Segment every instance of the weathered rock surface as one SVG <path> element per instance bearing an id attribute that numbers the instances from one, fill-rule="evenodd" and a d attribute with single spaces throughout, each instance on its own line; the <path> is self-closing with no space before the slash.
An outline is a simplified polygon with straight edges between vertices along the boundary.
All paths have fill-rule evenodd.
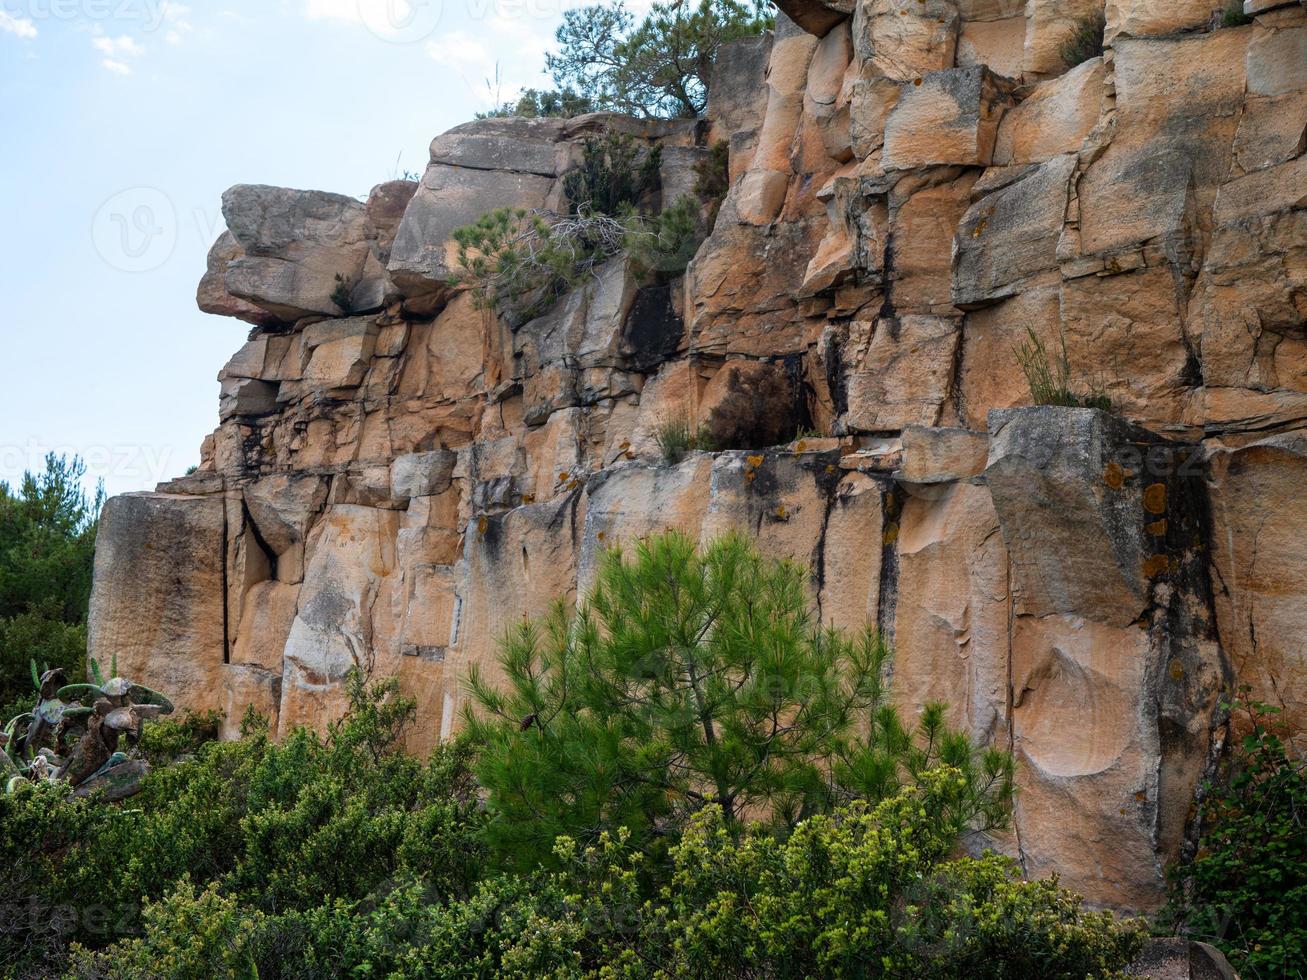
<path id="1" fill-rule="evenodd" d="M 497 638 L 516 621 L 586 595 L 605 547 L 674 526 L 702 540 L 732 528 L 753 535 L 765 552 L 807 564 L 814 615 L 848 630 L 874 624 L 895 642 L 892 693 L 908 713 L 939 697 L 974 737 L 1014 749 L 1021 788 L 1009 848 L 1031 876 L 1055 871 L 1097 905 L 1144 911 L 1160 903 L 1163 866 L 1181 851 L 1195 789 L 1223 743 L 1217 697 L 1238 681 L 1303 724 L 1307 601 L 1303 493 L 1307 431 L 1307 12 L 1300 4 L 1248 2 L 1252 25 L 1214 29 L 1214 3 L 1137 0 L 796 0 L 784 4 L 773 36 L 732 43 L 716 67 L 707 121 L 633 120 L 598 112 L 572 120 L 479 120 L 436 138 L 422 181 L 379 184 L 365 203 L 338 195 L 241 185 L 224 197 L 230 232 L 215 244 L 198 301 L 255 328 L 219 376 L 219 428 L 205 442 L 201 472 L 106 506 L 96 566 L 91 652 L 194 707 L 223 709 L 229 736 L 250 707 L 283 733 L 299 723 L 323 727 L 343 710 L 342 676 L 354 665 L 397 680 L 419 705 L 407 747 L 421 753 L 457 730 L 470 665 L 493 670 Z M 499 318 L 451 285 L 453 230 L 500 206 L 558 208 L 581 141 L 608 127 L 664 149 L 664 199 L 686 187 L 713 143 L 729 142 L 729 188 L 711 231 L 684 273 L 650 277 L 617 260 L 531 320 Z M 1037 408 L 1013 351 L 1033 334 L 1068 368 L 1074 392 L 1104 391 L 1114 412 Z M 1068 71 L 1061 50 L 1083 19 L 1103 12 L 1106 50 Z M 674 422 L 730 450 L 663 461 L 658 435 Z"/>

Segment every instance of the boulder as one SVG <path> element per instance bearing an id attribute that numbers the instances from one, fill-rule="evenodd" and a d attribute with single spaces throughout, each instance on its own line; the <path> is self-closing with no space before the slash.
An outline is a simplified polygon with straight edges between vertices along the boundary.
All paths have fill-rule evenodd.
<path id="1" fill-rule="evenodd" d="M 732 135 L 755 131 L 761 126 L 767 103 L 766 75 L 772 47 L 772 34 L 761 35 L 730 41 L 719 49 L 713 69 L 706 114 L 712 125 L 715 139 L 730 139 Z"/>
<path id="2" fill-rule="evenodd" d="M 848 355 L 850 367 L 846 376 L 847 410 L 844 419 L 847 428 L 857 431 L 885 431 L 915 424 L 930 426 L 940 423 L 951 380 L 955 355 L 960 340 L 959 321 L 954 318 L 927 316 L 907 316 L 852 323 Z"/>
<path id="3" fill-rule="evenodd" d="M 1103 105 L 1106 68 L 1101 58 L 1091 58 L 1063 75 L 1040 83 L 1014 108 L 1005 113 L 999 125 L 993 159 L 995 165 L 1042 163 L 1062 154 L 1076 152 L 1098 122 Z"/>
<path id="4" fill-rule="evenodd" d="M 1062 53 L 1063 46 L 1087 23 L 1092 25 L 1102 16 L 1104 0 L 1028 0 L 1025 11 L 1026 23 L 1025 55 L 1022 65 L 1023 75 L 1036 77 L 1059 73 L 1068 67 Z"/>
<path id="5" fill-rule="evenodd" d="M 365 205 L 366 215 L 376 242 L 378 259 L 384 264 L 388 261 L 391 248 L 404 214 L 419 186 L 418 181 L 406 180 L 393 180 L 376 185 L 371 191 Z"/>
<path id="6" fill-rule="evenodd" d="M 229 231 L 225 231 L 216 241 L 208 254 L 207 269 L 197 289 L 197 305 L 201 311 L 217 315 L 234 317 L 261 327 L 278 323 L 278 317 L 261 307 L 231 294 L 227 289 L 226 273 L 229 266 L 245 256 L 244 250 Z"/>
<path id="7" fill-rule="evenodd" d="M 966 731 L 979 744 L 1006 742 L 1008 719 L 1008 631 L 1010 615 L 1006 553 L 990 494 L 984 486 L 955 482 L 927 495 L 909 495 L 903 506 L 896 539 L 898 563 L 894 629 L 893 697 L 908 718 L 914 718 L 928 701 L 942 701 L 950 707 L 950 723 Z"/>
<path id="8" fill-rule="evenodd" d="M 1217 189 L 1228 173 L 1230 148 L 1242 109 L 1245 85 L 1245 55 L 1250 33 L 1239 28 L 1176 39 L 1120 39 L 1115 43 L 1114 78 L 1116 97 L 1115 135 L 1100 157 L 1095 158 L 1078 182 L 1078 252 L 1082 255 L 1120 252 L 1157 238 L 1173 249 L 1192 250 L 1204 220 L 1198 215 L 1211 212 Z"/>
<path id="9" fill-rule="evenodd" d="M 178 706 L 196 711 L 221 709 L 223 698 L 219 669 L 226 659 L 225 582 L 226 526 L 223 497 L 138 493 L 111 497 L 101 514 L 97 537 L 94 578 L 88 617 L 88 656 L 98 662 L 106 678 L 115 659 L 119 674 L 167 694 Z"/>
<path id="10" fill-rule="evenodd" d="M 1307 605 L 1301 599 L 1300 586 L 1307 578 L 1307 556 L 1298 544 L 1303 520 L 1307 517 L 1307 500 L 1301 491 L 1307 476 L 1307 434 L 1300 431 L 1264 438 L 1240 447 L 1213 447 L 1210 463 L 1212 514 L 1212 561 L 1216 616 L 1222 642 L 1240 682 L 1252 686 L 1251 698 L 1281 707 L 1283 720 L 1298 736 L 1298 750 L 1307 750 L 1307 663 L 1301 639 L 1307 626 Z"/>
<path id="11" fill-rule="evenodd" d="M 285 645 L 278 732 L 283 735 L 299 724 L 321 729 L 342 715 L 348 703 L 342 682 L 353 667 L 370 673 L 387 647 L 387 621 L 383 618 L 393 595 L 398 514 L 392 511 L 340 503 L 326 510 L 307 548 L 308 556 L 296 614 Z"/>
<path id="12" fill-rule="evenodd" d="M 856 5 L 853 21 L 853 37 L 857 57 L 869 68 L 868 75 L 883 75 L 901 82 L 910 82 L 928 73 L 954 68 L 960 22 L 957 2 L 953 0 L 870 0 Z"/>
<path id="13" fill-rule="evenodd" d="M 1011 102 L 1009 83 L 980 65 L 932 72 L 904 83 L 897 103 L 887 118 L 882 166 L 888 171 L 949 164 L 979 166 L 988 166 L 991 162 L 1000 119 Z"/>
<path id="14" fill-rule="evenodd" d="M 1119 37 L 1142 37 L 1167 35 L 1205 27 L 1218 20 L 1227 6 L 1220 0 L 1106 0 L 1105 11 L 1106 23 L 1105 40 L 1110 43 Z"/>
<path id="15" fill-rule="evenodd" d="M 449 293 L 448 280 L 459 272 L 452 233 L 500 207 L 541 208 L 548 205 L 555 180 L 569 159 L 567 146 L 560 146 L 564 123 L 553 119 L 485 119 L 459 126 L 432 141 L 430 162 L 396 232 L 387 268 L 393 280 L 408 299 L 429 297 L 433 303 L 442 303 Z"/>
<path id="16" fill-rule="evenodd" d="M 1238 976 L 1223 953 L 1209 944 L 1180 937 L 1147 939 L 1143 950 L 1130 966 L 1130 974 L 1154 980 L 1238 980 Z"/>
<path id="17" fill-rule="evenodd" d="M 987 465 L 988 449 L 988 437 L 987 433 L 955 428 L 942 428 L 911 425 L 902 430 L 903 463 L 901 469 L 901 480 L 914 484 L 935 484 L 965 480 L 983 473 Z"/>
<path id="18" fill-rule="evenodd" d="M 1144 526 L 1165 519 L 1169 504 L 1165 479 L 1151 477 L 1145 465 L 1148 452 L 1156 445 L 1162 461 L 1169 451 L 1158 437 L 1098 410 L 1042 407 L 993 412 L 990 417 L 990 448 L 986 478 L 1002 521 L 1015 583 L 1021 589 L 1023 610 L 1032 615 L 1077 615 L 1120 628 L 1135 622 L 1147 606 L 1153 578 L 1166 570 L 1165 555 L 1159 569 L 1153 560 L 1158 548 Z"/>
<path id="19" fill-rule="evenodd" d="M 1020 292 L 1044 274 L 1057 268 L 1057 247 L 1065 220 L 1072 178 L 1078 163 L 1073 153 L 1053 158 L 1014 182 L 976 201 L 966 213 L 958 228 L 953 255 L 952 302 L 962 309 L 973 309 Z"/>
<path id="20" fill-rule="evenodd" d="M 777 0 L 777 6 L 796 24 L 804 30 L 818 37 L 823 37 L 836 25 L 847 19 L 853 11 L 855 6 L 854 0 Z"/>
<path id="21" fill-rule="evenodd" d="M 427 452 L 408 454 L 396 457 L 390 467 L 390 487 L 394 496 L 401 499 L 439 494 L 450 486 L 457 458 L 455 453 L 444 449 Z"/>
<path id="22" fill-rule="evenodd" d="M 236 185 L 223 194 L 223 214 L 230 232 L 245 254 L 228 263 L 224 279 L 227 292 L 264 309 L 284 322 L 315 314 L 336 315 L 381 307 L 385 292 L 384 272 L 378 261 L 364 204 L 342 195 L 256 185 Z"/>

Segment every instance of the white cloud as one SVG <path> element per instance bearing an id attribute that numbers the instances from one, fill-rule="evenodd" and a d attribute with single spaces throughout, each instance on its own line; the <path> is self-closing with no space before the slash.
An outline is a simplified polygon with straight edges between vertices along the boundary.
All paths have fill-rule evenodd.
<path id="1" fill-rule="evenodd" d="M 22 39 L 31 39 L 37 36 L 37 29 L 31 19 L 16 17 L 0 10 L 0 32 L 13 34 Z"/>
<path id="2" fill-rule="evenodd" d="M 168 28 L 164 38 L 168 44 L 180 44 L 185 36 L 195 30 L 189 18 L 192 8 L 183 4 L 164 0 L 160 7 L 160 20 Z"/>
<path id="3" fill-rule="evenodd" d="M 139 57 L 145 53 L 145 48 L 132 38 L 125 35 L 117 37 L 100 36 L 92 38 L 92 43 L 95 49 L 110 58 L 117 59 Z"/>
<path id="4" fill-rule="evenodd" d="M 548 80 L 543 74 L 542 50 L 549 44 L 550 32 L 545 24 L 492 15 L 478 26 L 478 36 L 495 39 L 490 46 L 467 31 L 459 30 L 444 32 L 426 42 L 424 52 L 435 61 L 461 74 L 472 95 L 488 106 L 514 98 L 522 88 L 548 86 Z"/>
<path id="5" fill-rule="evenodd" d="M 132 74 L 132 70 L 130 66 L 120 61 L 108 58 L 101 61 L 103 67 L 113 73 L 125 76 Z"/>
<path id="6" fill-rule="evenodd" d="M 408 12 L 402 8 L 409 6 L 406 0 L 306 0 L 305 15 L 310 19 L 324 19 L 339 20 L 363 24 L 378 22 L 387 15 L 392 7 L 402 16 Z"/>

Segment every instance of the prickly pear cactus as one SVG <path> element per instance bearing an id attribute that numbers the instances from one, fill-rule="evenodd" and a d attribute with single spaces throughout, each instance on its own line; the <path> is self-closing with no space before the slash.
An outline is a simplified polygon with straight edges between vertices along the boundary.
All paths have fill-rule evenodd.
<path id="1" fill-rule="evenodd" d="M 34 782 L 64 783 L 72 789 L 72 798 L 94 797 L 109 802 L 124 799 L 139 791 L 141 780 L 148 771 L 148 763 L 129 754 L 137 747 L 145 722 L 174 711 L 171 701 L 160 693 L 116 675 L 116 660 L 111 667 L 114 675 L 105 681 L 98 665 L 92 660 L 88 683 L 70 684 L 60 668 L 39 673 L 34 661 L 30 664 L 37 701 L 31 710 L 11 719 L 0 733 L 0 779 L 6 793 L 14 793 Z"/>

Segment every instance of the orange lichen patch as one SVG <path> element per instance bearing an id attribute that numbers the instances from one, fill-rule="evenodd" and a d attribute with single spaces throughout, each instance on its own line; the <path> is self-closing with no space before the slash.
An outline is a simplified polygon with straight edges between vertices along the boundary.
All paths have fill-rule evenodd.
<path id="1" fill-rule="evenodd" d="M 605 540 L 606 532 L 600 530 L 597 534 L 597 540 L 601 541 Z"/>
<path id="2" fill-rule="evenodd" d="M 983 217 L 973 228 L 971 234 L 973 238 L 977 238 L 982 235 L 987 225 L 988 219 Z"/>
<path id="3" fill-rule="evenodd" d="M 1183 663 L 1177 659 L 1172 659 L 1168 666 L 1168 671 L 1171 678 L 1177 681 L 1181 680 L 1185 674 L 1185 669 Z"/>
<path id="4" fill-rule="evenodd" d="M 523 494 L 521 500 L 524 505 L 534 504 L 536 498 L 534 494 L 528 494 Z"/>
<path id="5" fill-rule="evenodd" d="M 1150 578 L 1156 577 L 1166 572 L 1170 565 L 1170 561 L 1167 555 L 1154 555 L 1143 561 L 1143 571 L 1146 576 Z"/>
<path id="6" fill-rule="evenodd" d="M 897 522 L 892 522 L 885 527 L 883 534 L 883 544 L 888 546 L 896 542 L 899 535 L 899 526 Z"/>
<path id="7" fill-rule="evenodd" d="M 1167 492 L 1166 485 L 1162 483 L 1154 483 L 1146 488 L 1143 499 L 1145 509 L 1154 514 L 1165 514 L 1167 503 Z"/>
<path id="8" fill-rule="evenodd" d="M 794 451 L 797 453 L 801 453 L 805 451 L 806 447 L 806 441 L 800 440 L 795 444 Z"/>
<path id="9" fill-rule="evenodd" d="M 756 473 L 752 471 L 748 471 L 745 475 L 746 481 L 752 483 L 756 478 Z"/>
<path id="10" fill-rule="evenodd" d="M 570 474 L 568 471 L 561 471 L 558 476 L 558 482 L 565 482 L 569 480 Z"/>
<path id="11" fill-rule="evenodd" d="M 776 508 L 775 515 L 777 520 L 783 521 L 788 520 L 789 513 L 787 509 L 784 505 L 780 505 Z"/>
<path id="12" fill-rule="evenodd" d="M 1135 793 L 1135 797 L 1136 801 L 1142 802 L 1146 800 L 1146 792 L 1140 791 Z"/>
<path id="13" fill-rule="evenodd" d="M 1162 519 L 1149 523 L 1146 527 L 1147 533 L 1153 536 L 1163 536 L 1167 533 L 1168 523 L 1166 519 Z"/>
<path id="14" fill-rule="evenodd" d="M 1109 488 L 1119 491 L 1124 487 L 1126 474 L 1124 468 L 1118 463 L 1114 461 L 1110 461 L 1105 467 L 1103 476 L 1104 482 Z"/>
<path id="15" fill-rule="evenodd" d="M 897 498 L 892 494 L 885 494 L 885 500 L 884 511 L 886 516 L 892 517 L 897 515 L 899 508 L 899 503 Z"/>
<path id="16" fill-rule="evenodd" d="M 746 457 L 746 462 L 750 468 L 756 469 L 762 466 L 765 460 L 765 457 L 761 455 L 750 455 Z"/>
<path id="17" fill-rule="evenodd" d="M 829 475 L 836 472 L 836 466 L 833 464 L 828 464 L 825 468 L 825 473 Z"/>
<path id="18" fill-rule="evenodd" d="M 487 516 L 482 516 L 478 518 L 477 525 L 479 533 L 484 534 L 488 531 L 489 523 Z"/>

